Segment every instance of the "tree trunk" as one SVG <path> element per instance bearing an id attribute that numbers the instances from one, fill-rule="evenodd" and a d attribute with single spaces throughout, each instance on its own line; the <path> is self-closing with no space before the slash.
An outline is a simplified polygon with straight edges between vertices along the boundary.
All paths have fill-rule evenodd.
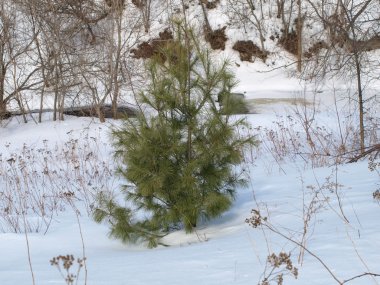
<path id="1" fill-rule="evenodd" d="M 114 88 L 114 92 L 112 100 L 112 115 L 114 119 L 117 119 L 118 115 L 118 109 L 117 111 L 118 104 L 117 104 L 119 92 L 119 86 L 117 80 L 117 74 L 116 76 L 116 80 Z"/>
<path id="2" fill-rule="evenodd" d="M 302 30 L 303 23 L 301 5 L 301 0 L 298 0 L 297 5 L 298 3 L 298 10 L 297 29 L 297 71 L 300 72 L 301 72 L 302 68 Z"/>
<path id="3" fill-rule="evenodd" d="M 19 109 L 23 118 L 24 123 L 27 123 L 28 122 L 26 116 L 26 112 L 24 107 L 22 103 L 22 101 L 19 95 L 19 93 L 15 98 L 16 101 L 19 107 Z"/>
<path id="4" fill-rule="evenodd" d="M 199 3 L 201 6 L 204 17 L 206 29 L 206 32 L 211 32 L 212 30 L 211 26 L 208 20 L 207 13 L 207 12 L 202 1 L 203 0 L 199 0 Z"/>
<path id="5" fill-rule="evenodd" d="M 117 26 L 117 40 L 116 53 L 113 74 L 110 75 L 113 77 L 113 86 L 112 107 L 112 115 L 115 120 L 117 117 L 117 104 L 120 90 L 119 85 L 118 74 L 119 76 L 119 66 L 121 54 L 122 46 L 122 34 L 121 36 L 122 30 L 122 14 L 117 14 L 116 24 Z M 112 62 L 112 53 L 110 57 L 110 58 Z"/>
<path id="6" fill-rule="evenodd" d="M 5 117 L 7 113 L 6 104 L 3 100 L 0 100 L 0 120 L 4 118 Z"/>
<path id="7" fill-rule="evenodd" d="M 42 121 L 43 106 L 43 102 L 44 96 L 45 87 L 43 86 L 41 91 L 40 104 L 39 112 L 38 117 L 38 122 L 41 123 Z"/>
<path id="8" fill-rule="evenodd" d="M 54 87 L 54 94 L 53 113 L 53 121 L 56 121 L 57 119 L 57 115 L 59 100 L 59 89 L 58 85 L 59 77 L 58 70 L 57 57 L 55 54 L 54 63 L 54 69 L 55 74 Z"/>
<path id="9" fill-rule="evenodd" d="M 360 61 L 359 57 L 357 53 L 354 54 L 356 71 L 357 83 L 358 94 L 359 112 L 359 118 L 360 146 L 360 150 L 361 154 L 364 153 L 365 147 L 365 141 L 364 120 L 364 106 L 363 93 L 361 79 L 361 72 Z"/>
<path id="10" fill-rule="evenodd" d="M 284 12 L 284 8 L 285 0 L 278 0 L 276 1 L 277 5 L 277 13 L 276 18 L 281 19 L 279 18 L 283 18 Z"/>
<path id="11" fill-rule="evenodd" d="M 352 56 L 353 54 L 356 76 L 358 94 L 359 112 L 359 121 L 360 143 L 360 151 L 362 155 L 364 153 L 365 145 L 365 140 L 364 119 L 364 105 L 363 92 L 363 88 L 361 80 L 361 64 L 360 53 L 362 52 L 359 48 L 358 43 L 357 45 L 358 40 L 354 24 L 357 18 L 364 10 L 369 4 L 372 0 L 369 0 L 355 16 L 351 19 L 351 15 L 342 1 L 342 0 L 339 1 L 342 11 L 346 17 L 349 22 L 349 26 L 351 30 L 353 39 L 352 52 Z"/>
<path id="12" fill-rule="evenodd" d="M 145 33 L 148 33 L 150 29 L 151 23 L 150 24 L 151 6 L 151 0 L 146 0 L 144 1 L 144 5 L 142 8 L 142 14 L 143 22 Z"/>
<path id="13" fill-rule="evenodd" d="M 3 42 L 0 46 L 0 120 L 6 113 L 6 107 L 5 96 L 4 92 L 5 92 L 4 88 L 5 78 L 6 71 L 4 63 L 4 57 L 3 59 L 4 53 L 4 46 Z"/>
<path id="14" fill-rule="evenodd" d="M 54 100 L 53 107 L 53 121 L 56 121 L 57 119 L 57 111 L 58 95 L 58 91 L 56 86 L 55 88 Z"/>
<path id="15" fill-rule="evenodd" d="M 0 76 L 0 120 L 5 115 L 7 110 L 6 109 L 6 103 L 4 99 L 4 79 L 6 78 L 4 78 L 2 70 L 1 69 Z"/>
<path id="16" fill-rule="evenodd" d="M 101 104 L 97 104 L 96 109 L 96 111 L 98 115 L 99 121 L 103 123 L 105 122 L 105 118 L 104 113 L 101 106 L 99 105 Z"/>
<path id="17" fill-rule="evenodd" d="M 64 111 L 65 105 L 64 107 L 65 97 L 65 91 L 60 94 L 59 111 L 59 120 L 63 121 L 64 119 Z"/>

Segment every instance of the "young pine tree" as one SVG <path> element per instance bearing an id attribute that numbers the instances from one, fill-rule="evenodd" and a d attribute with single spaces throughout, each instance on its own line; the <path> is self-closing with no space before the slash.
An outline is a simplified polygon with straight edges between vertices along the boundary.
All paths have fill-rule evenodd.
<path id="1" fill-rule="evenodd" d="M 134 208 L 122 207 L 110 198 L 100 198 L 100 206 L 95 212 L 95 220 L 99 221 L 107 220 L 111 227 L 110 235 L 126 242 L 131 242 L 143 239 L 152 247 L 157 246 L 160 238 L 175 229 L 183 228 L 190 233 L 197 225 L 200 220 L 215 218 L 230 208 L 233 201 L 236 187 L 244 182 L 234 170 L 243 161 L 242 152 L 245 147 L 254 145 L 253 137 L 240 137 L 236 129 L 246 124 L 244 120 L 231 119 L 236 101 L 231 98 L 231 90 L 235 85 L 234 76 L 229 72 L 227 61 L 218 66 L 214 65 L 207 50 L 203 50 L 192 31 L 178 25 L 175 38 L 162 46 L 158 54 L 149 61 L 147 68 L 150 78 L 150 83 L 146 91 L 140 94 L 139 103 L 143 110 L 136 118 L 126 118 L 122 126 L 113 132 L 117 156 L 121 162 L 118 172 L 134 186 L 125 186 L 123 192 L 127 200 L 132 202 Z M 140 209 L 146 218 L 137 218 L 132 214 Z M 222 102 L 221 107 L 216 102 L 217 97 Z"/>

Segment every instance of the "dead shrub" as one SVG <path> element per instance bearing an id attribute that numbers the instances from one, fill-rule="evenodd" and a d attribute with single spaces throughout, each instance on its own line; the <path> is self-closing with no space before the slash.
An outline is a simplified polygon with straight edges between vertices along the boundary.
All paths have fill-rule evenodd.
<path id="1" fill-rule="evenodd" d="M 204 5 L 205 3 L 206 8 L 209 9 L 215 9 L 220 1 L 220 0 L 209 1 L 207 0 L 201 0 Z"/>
<path id="2" fill-rule="evenodd" d="M 210 43 L 212 49 L 217 50 L 217 49 L 224 50 L 225 48 L 225 44 L 228 38 L 227 37 L 225 33 L 226 27 L 225 25 L 223 28 L 215 30 L 211 30 L 206 28 L 204 29 L 206 41 Z"/>
<path id="3" fill-rule="evenodd" d="M 108 118 L 120 119 L 126 117 L 124 116 L 133 117 L 137 115 L 137 111 L 133 108 L 126 106 L 117 106 L 116 110 L 116 117 L 114 118 L 113 113 L 112 106 L 108 104 L 107 104 L 100 106 L 100 112 L 103 114 L 104 118 Z M 99 115 L 95 107 L 93 106 L 79 106 L 81 107 L 76 107 L 68 108 L 64 109 L 63 114 L 68 115 L 80 117 L 99 117 Z"/>
<path id="4" fill-rule="evenodd" d="M 116 7 L 118 9 L 123 9 L 125 6 L 125 0 L 117 0 L 119 1 L 111 0 L 105 0 L 106 5 L 109 7 Z M 136 1 L 138 2 L 139 0 L 132 0 L 132 4 L 133 3 Z"/>
<path id="5" fill-rule="evenodd" d="M 6 112 L 0 113 L 0 121 L 4 119 L 7 119 L 11 117 L 12 115 L 12 113 L 8 111 L 4 111 Z"/>
<path id="6" fill-rule="evenodd" d="M 298 53 L 298 36 L 296 32 L 297 31 L 292 30 L 291 32 L 287 32 L 287 33 L 283 31 L 283 33 L 278 42 L 285 50 L 294 55 L 297 55 Z"/>
<path id="7" fill-rule="evenodd" d="M 138 59 L 142 58 L 144 59 L 151 58 L 153 55 L 160 54 L 160 49 L 164 44 L 173 39 L 173 37 L 172 33 L 169 29 L 165 29 L 164 31 L 159 33 L 159 37 L 153 39 L 149 41 L 141 42 L 136 49 L 132 49 L 131 52 L 134 55 L 131 57 Z"/>
<path id="8" fill-rule="evenodd" d="M 150 58 L 152 57 L 154 53 L 154 49 L 152 45 L 149 42 L 145 41 L 138 45 L 139 46 L 135 49 L 132 49 L 131 52 L 133 54 L 133 58 L 139 59 L 141 58 L 145 59 Z"/>
<path id="9" fill-rule="evenodd" d="M 315 43 L 303 54 L 305 58 L 309 59 L 314 55 L 318 54 L 322 49 L 327 49 L 328 47 L 327 43 L 323 41 L 319 41 Z"/>
<path id="10" fill-rule="evenodd" d="M 380 201 L 380 190 L 375 190 L 377 191 L 373 192 L 373 198 L 378 201 Z"/>
<path id="11" fill-rule="evenodd" d="M 241 61 L 245 61 L 252 62 L 252 57 L 257 57 L 263 60 L 264 61 L 267 59 L 268 53 L 267 51 L 263 51 L 256 45 L 250 40 L 248 41 L 238 41 L 234 44 L 233 49 L 234 50 L 238 51 L 240 56 Z"/>
<path id="12" fill-rule="evenodd" d="M 144 7 L 144 1 L 140 0 L 132 0 L 132 4 L 133 4 L 138 8 L 140 9 Z"/>

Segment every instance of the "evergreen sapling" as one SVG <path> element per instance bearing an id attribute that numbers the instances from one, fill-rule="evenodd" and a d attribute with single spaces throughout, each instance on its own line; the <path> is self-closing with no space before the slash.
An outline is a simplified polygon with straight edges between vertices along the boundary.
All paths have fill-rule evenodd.
<path id="1" fill-rule="evenodd" d="M 178 24 L 175 38 L 162 45 L 160 51 L 147 64 L 150 83 L 146 91 L 140 93 L 139 102 L 142 112 L 135 118 L 126 118 L 121 127 L 113 131 L 116 156 L 120 161 L 119 174 L 131 184 L 122 188 L 126 199 L 132 202 L 132 207 L 120 206 L 112 197 L 99 197 L 99 206 L 94 213 L 95 220 L 99 222 L 107 220 L 111 228 L 110 235 L 125 242 L 146 241 L 149 247 L 156 247 L 160 242 L 160 238 L 174 230 L 184 228 L 188 233 L 194 230 L 201 220 L 208 220 L 219 216 L 231 207 L 235 194 L 235 188 L 245 182 L 235 170 L 243 160 L 243 150 L 255 144 L 253 137 L 239 135 L 237 129 L 248 126 L 244 119 L 231 118 L 236 104 L 241 108 L 241 103 L 231 99 L 231 91 L 236 83 L 232 74 L 228 69 L 228 62 L 224 62 L 219 66 L 214 65 L 208 51 L 202 49 L 193 32 Z M 137 212 L 145 216 L 138 218 L 133 214 Z"/>

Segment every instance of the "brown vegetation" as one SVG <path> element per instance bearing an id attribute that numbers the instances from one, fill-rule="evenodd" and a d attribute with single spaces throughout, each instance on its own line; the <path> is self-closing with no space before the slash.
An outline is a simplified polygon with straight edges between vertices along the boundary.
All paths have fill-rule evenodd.
<path id="1" fill-rule="evenodd" d="M 139 59 L 143 58 L 144 59 L 150 58 L 154 55 L 160 53 L 159 50 L 162 45 L 167 42 L 173 39 L 173 37 L 172 32 L 167 29 L 163 30 L 165 31 L 159 33 L 159 37 L 153 39 L 149 41 L 141 42 L 136 49 L 132 49 L 131 52 L 133 54 L 133 58 Z"/>
<path id="2" fill-rule="evenodd" d="M 346 46 L 347 46 L 347 50 L 348 52 L 361 51 L 370 51 L 380 49 L 380 36 L 377 35 L 367 40 L 361 40 L 355 41 L 347 37 Z"/>
<path id="3" fill-rule="evenodd" d="M 238 41 L 234 44 L 233 49 L 234 50 L 238 51 L 240 56 L 241 61 L 245 61 L 252 62 L 252 56 L 257 57 L 265 61 L 268 55 L 268 51 L 263 51 L 256 45 L 250 40 L 248 41 Z"/>
<path id="4" fill-rule="evenodd" d="M 353 39 L 349 36 L 349 32 L 350 27 L 348 23 L 346 23 L 347 20 L 336 14 L 333 14 L 325 23 L 328 28 L 330 39 L 331 44 L 339 46 L 341 48 L 343 48 L 350 53 L 354 52 L 358 52 L 369 51 L 380 49 L 380 36 L 376 34 L 366 39 Z"/>
<path id="5" fill-rule="evenodd" d="M 135 117 L 136 115 L 136 110 L 132 108 L 124 106 L 118 106 L 117 109 L 117 117 L 113 116 L 113 112 L 112 107 L 111 105 L 105 105 L 99 108 L 105 118 L 109 118 L 120 119 L 125 117 L 126 116 L 131 117 Z M 66 115 L 70 115 L 80 117 L 98 117 L 98 111 L 92 106 L 83 106 L 81 107 L 67 108 L 62 112 Z"/>
<path id="6" fill-rule="evenodd" d="M 105 1 L 107 5 L 107 6 L 119 9 L 123 9 L 125 5 L 125 0 L 105 0 Z M 137 0 L 132 0 L 132 3 L 135 3 L 133 2 Z"/>
<path id="7" fill-rule="evenodd" d="M 305 58 L 309 59 L 313 57 L 312 56 L 317 54 L 323 49 L 327 49 L 329 47 L 325 41 L 319 41 L 315 43 L 303 54 Z"/>
<path id="8" fill-rule="evenodd" d="M 294 55 L 297 55 L 298 53 L 298 36 L 296 32 L 297 31 L 291 30 L 293 31 L 286 33 L 284 31 L 278 42 L 285 50 Z"/>
<path id="9" fill-rule="evenodd" d="M 140 9 L 144 7 L 144 1 L 140 0 L 132 0 L 132 4 L 134 4 L 137 8 L 141 8 Z"/>
<path id="10" fill-rule="evenodd" d="M 11 117 L 12 116 L 11 112 L 7 111 L 3 111 L 5 112 L 0 113 L 0 121 L 4 119 L 7 119 Z"/>
<path id="11" fill-rule="evenodd" d="M 223 28 L 215 30 L 211 30 L 206 28 L 204 29 L 206 41 L 210 43 L 212 49 L 217 50 L 217 49 L 224 50 L 225 48 L 225 44 L 228 38 L 227 37 L 225 33 L 226 27 L 225 25 Z"/>
<path id="12" fill-rule="evenodd" d="M 202 3 L 205 4 L 206 8 L 208 9 L 212 9 L 216 8 L 218 4 L 221 1 L 219 0 L 210 1 L 206 0 L 201 0 Z"/>

